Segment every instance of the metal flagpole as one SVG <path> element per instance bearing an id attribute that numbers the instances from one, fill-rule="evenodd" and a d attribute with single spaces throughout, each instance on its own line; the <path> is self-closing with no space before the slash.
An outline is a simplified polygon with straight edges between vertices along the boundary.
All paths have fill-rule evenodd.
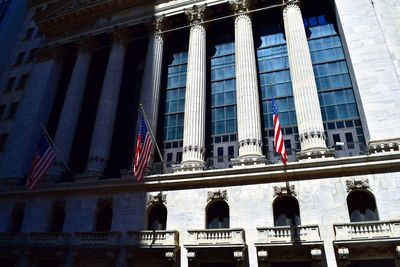
<path id="1" fill-rule="evenodd" d="M 74 177 L 74 175 L 65 161 L 60 152 L 58 148 L 51 138 L 44 126 L 42 122 L 41 124 L 42 130 L 43 130 L 45 134 L 48 141 L 49 141 L 51 145 L 54 149 L 58 157 L 62 162 L 65 168 L 69 174 L 73 177 Z"/>
<path id="2" fill-rule="evenodd" d="M 164 173 L 167 173 L 167 171 L 163 157 L 157 143 L 153 132 L 150 124 L 149 123 L 148 119 L 142 104 L 139 105 L 141 110 L 146 124 L 153 142 L 156 148 L 160 158 L 161 159 Z"/>

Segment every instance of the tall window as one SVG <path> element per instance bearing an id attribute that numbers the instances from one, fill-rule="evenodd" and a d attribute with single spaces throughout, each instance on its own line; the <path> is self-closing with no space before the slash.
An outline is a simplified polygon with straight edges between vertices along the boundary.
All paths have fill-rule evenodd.
<path id="1" fill-rule="evenodd" d="M 347 198 L 347 202 L 350 219 L 351 222 L 374 221 L 379 220 L 378 211 L 377 213 L 376 203 L 374 198 L 372 194 L 368 192 L 360 190 L 358 190 L 350 193 Z"/>
<path id="2" fill-rule="evenodd" d="M 277 226 L 297 226 L 301 224 L 299 206 L 298 201 L 294 197 L 288 196 L 281 196 L 276 199 L 273 204 L 274 221 L 274 225 Z"/>
<path id="3" fill-rule="evenodd" d="M 227 203 L 226 202 L 221 200 L 222 201 L 215 201 L 210 204 L 209 205 L 207 209 L 207 216 L 206 220 L 207 224 L 207 229 L 229 228 L 229 207 Z"/>
<path id="4" fill-rule="evenodd" d="M 10 232 L 20 232 L 22 227 L 22 225 L 24 218 L 24 210 L 25 209 L 17 207 L 19 208 L 15 208 L 12 215 L 10 227 Z"/>
<path id="5" fill-rule="evenodd" d="M 111 207 L 106 206 L 106 207 L 101 208 L 97 215 L 96 226 L 95 231 L 101 231 L 99 232 L 110 231 L 111 229 L 113 215 L 113 211 Z"/>
<path id="6" fill-rule="evenodd" d="M 64 223 L 65 217 L 65 210 L 61 208 L 60 208 L 56 210 L 55 210 L 52 217 L 50 224 L 50 232 L 62 232 L 63 230 Z"/>
<path id="7" fill-rule="evenodd" d="M 148 230 L 166 230 L 167 210 L 164 204 L 157 204 L 153 206 L 152 206 L 149 212 L 148 217 Z"/>

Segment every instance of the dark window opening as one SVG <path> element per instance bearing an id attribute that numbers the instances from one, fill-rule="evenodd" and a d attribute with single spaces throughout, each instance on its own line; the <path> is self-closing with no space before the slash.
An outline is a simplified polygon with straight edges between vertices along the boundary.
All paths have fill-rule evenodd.
<path id="1" fill-rule="evenodd" d="M 219 147 L 218 146 L 217 151 L 218 162 L 223 162 L 223 157 L 224 153 L 223 149 L 224 151 L 223 147 Z"/>
<path id="2" fill-rule="evenodd" d="M 25 56 L 25 52 L 20 52 L 17 57 L 15 64 L 16 65 L 21 65 L 23 61 Z"/>
<path id="3" fill-rule="evenodd" d="M 12 104 L 10 108 L 9 112 L 6 118 L 7 119 L 14 119 L 16 115 L 19 103 L 12 103 Z"/>
<path id="4" fill-rule="evenodd" d="M 27 82 L 28 78 L 28 74 L 23 74 L 20 78 L 18 85 L 16 89 L 17 90 L 21 90 L 25 89 Z"/>
<path id="5" fill-rule="evenodd" d="M 336 150 L 341 150 L 344 148 L 340 145 L 338 145 L 336 144 L 341 142 L 340 135 L 338 134 L 333 134 L 332 136 L 334 144 L 334 145 L 336 148 Z"/>
<path id="6" fill-rule="evenodd" d="M 348 195 L 347 200 L 349 214 L 351 223 L 352 222 L 375 221 L 379 220 L 375 199 L 371 194 L 364 191 L 353 191 Z"/>
<path id="7" fill-rule="evenodd" d="M 64 224 L 65 217 L 65 213 L 64 209 L 58 209 L 58 210 L 54 212 L 50 226 L 50 232 L 62 232 Z"/>
<path id="8" fill-rule="evenodd" d="M 17 209 L 19 210 L 14 211 L 11 224 L 10 231 L 11 232 L 21 232 L 22 225 L 24 218 L 24 211 L 21 209 Z"/>
<path id="9" fill-rule="evenodd" d="M 234 156 L 234 146 L 228 146 L 228 153 L 229 159 L 233 158 Z"/>
<path id="10" fill-rule="evenodd" d="M 345 133 L 345 137 L 348 149 L 353 149 L 355 148 L 354 143 L 354 141 L 352 133 Z"/>
<path id="11" fill-rule="evenodd" d="M 2 134 L 0 137 L 0 153 L 5 151 L 5 147 L 8 139 L 8 134 Z"/>
<path id="12" fill-rule="evenodd" d="M 5 107 L 7 106 L 3 105 L 1 106 L 0 107 L 0 122 L 2 120 L 5 109 Z"/>
<path id="13" fill-rule="evenodd" d="M 24 41 L 31 39 L 31 38 L 33 34 L 34 29 L 35 28 L 31 27 L 26 31 L 26 34 L 24 38 Z"/>
<path id="14" fill-rule="evenodd" d="M 158 204 L 154 206 L 153 206 L 150 211 L 148 217 L 148 230 L 166 230 L 167 210 L 164 204 Z"/>
<path id="15" fill-rule="evenodd" d="M 5 93 L 11 92 L 14 86 L 16 79 L 16 77 L 11 77 L 10 79 L 9 77 L 5 90 L 2 92 Z"/>
<path id="16" fill-rule="evenodd" d="M 96 229 L 95 230 L 99 232 L 106 232 L 111 230 L 112 220 L 113 215 L 113 211 L 111 207 L 105 207 L 101 209 L 97 216 L 96 227 Z"/>
<path id="17" fill-rule="evenodd" d="M 228 204 L 224 201 L 216 201 L 209 205 L 209 206 L 207 210 L 207 229 L 229 228 L 229 208 Z"/>
<path id="18" fill-rule="evenodd" d="M 284 196 L 277 199 L 276 199 L 273 205 L 274 221 L 274 225 L 277 226 L 297 226 L 301 224 L 300 218 L 300 214 L 298 201 L 294 198 L 290 196 Z"/>

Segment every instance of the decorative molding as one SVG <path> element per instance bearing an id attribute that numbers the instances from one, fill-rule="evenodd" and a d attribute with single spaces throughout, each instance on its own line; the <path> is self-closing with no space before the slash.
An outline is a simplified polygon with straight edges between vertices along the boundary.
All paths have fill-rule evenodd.
<path id="1" fill-rule="evenodd" d="M 192 251 L 188 251 L 187 253 L 187 257 L 189 262 L 194 262 L 196 259 L 196 253 Z"/>
<path id="2" fill-rule="evenodd" d="M 223 200 L 228 201 L 227 191 L 225 190 L 220 190 L 216 191 L 208 191 L 207 203 L 208 202 L 215 200 Z"/>
<path id="3" fill-rule="evenodd" d="M 368 150 L 370 154 L 374 154 L 378 153 L 389 152 L 400 151 L 400 140 L 398 139 L 393 139 L 389 140 L 375 141 L 369 143 L 368 146 Z"/>
<path id="4" fill-rule="evenodd" d="M 200 6 L 195 5 L 190 9 L 184 9 L 185 14 L 192 25 L 193 24 L 203 23 L 204 20 L 206 15 L 207 4 L 204 4 Z"/>
<path id="5" fill-rule="evenodd" d="M 234 254 L 234 258 L 236 262 L 243 262 L 244 260 L 244 252 L 242 251 L 237 250 L 232 254 Z"/>
<path id="6" fill-rule="evenodd" d="M 356 189 L 363 189 L 367 190 L 372 191 L 372 189 L 370 186 L 368 178 L 355 178 L 351 179 L 347 179 L 346 182 L 346 190 L 348 193 Z"/>
<path id="7" fill-rule="evenodd" d="M 229 0 L 229 4 L 231 5 L 232 9 L 235 14 L 241 14 L 247 12 L 252 9 L 255 3 L 255 1 L 253 0 Z"/>
<path id="8" fill-rule="evenodd" d="M 268 253 L 266 250 L 261 250 L 257 252 L 257 254 L 259 261 L 264 262 L 266 262 L 268 259 L 269 254 Z"/>
<path id="9" fill-rule="evenodd" d="M 349 249 L 345 247 L 340 247 L 342 248 L 338 248 L 338 254 L 339 260 L 344 261 L 348 261 L 349 259 Z"/>
<path id="10" fill-rule="evenodd" d="M 166 194 L 162 194 L 161 192 L 157 194 L 151 194 L 148 196 L 147 203 L 147 207 L 149 207 L 154 204 L 167 204 L 167 199 L 166 201 L 167 196 Z"/>
<path id="11" fill-rule="evenodd" d="M 293 185 L 289 185 L 289 188 L 287 185 L 283 186 L 275 186 L 273 187 L 274 191 L 273 197 L 275 197 L 283 195 L 291 195 L 296 197 L 297 196 L 296 189 L 295 185 L 291 184 Z"/>
<path id="12" fill-rule="evenodd" d="M 167 260 L 167 261 L 171 262 L 175 262 L 176 260 L 176 255 L 174 251 L 169 251 L 165 252 L 165 257 Z"/>

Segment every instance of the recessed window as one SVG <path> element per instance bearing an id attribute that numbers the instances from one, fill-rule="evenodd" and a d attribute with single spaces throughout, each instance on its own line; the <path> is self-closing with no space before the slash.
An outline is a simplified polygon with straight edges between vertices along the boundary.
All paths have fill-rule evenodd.
<path id="1" fill-rule="evenodd" d="M 6 105 L 5 107 L 5 105 L 1 105 L 0 108 L 0 122 L 2 120 Z"/>
<path id="2" fill-rule="evenodd" d="M 111 230 L 112 221 L 113 215 L 113 211 L 111 207 L 104 207 L 98 212 L 97 217 L 96 226 L 95 231 L 102 232 L 107 232 Z"/>
<path id="3" fill-rule="evenodd" d="M 210 204 L 207 209 L 207 220 L 206 218 L 207 224 L 207 229 L 212 229 L 227 228 L 231 227 L 228 225 L 230 224 L 229 219 L 229 208 L 228 204 L 224 201 L 215 201 Z"/>
<path id="4" fill-rule="evenodd" d="M 64 224 L 65 216 L 65 210 L 61 208 L 58 208 L 53 214 L 52 219 L 50 225 L 50 232 L 62 232 Z"/>
<path id="5" fill-rule="evenodd" d="M 22 225 L 24 218 L 24 212 L 23 208 L 18 208 L 14 209 L 12 216 L 10 228 L 10 232 L 21 232 Z"/>
<path id="6" fill-rule="evenodd" d="M 157 204 L 152 207 L 151 208 L 148 215 L 148 230 L 166 230 L 167 210 L 164 204 Z"/>
<path id="7" fill-rule="evenodd" d="M 21 65 L 23 63 L 25 55 L 25 52 L 20 52 L 17 57 L 15 64 L 17 67 L 17 65 Z"/>
<path id="8" fill-rule="evenodd" d="M 0 153 L 4 152 L 8 137 L 8 134 L 4 134 L 0 135 Z"/>
<path id="9" fill-rule="evenodd" d="M 24 90 L 26 86 L 28 78 L 28 74 L 23 74 L 20 78 L 18 85 L 16 89 L 17 90 Z"/>
<path id="10" fill-rule="evenodd" d="M 8 116 L 5 118 L 9 120 L 12 119 L 14 119 L 15 118 L 19 103 L 17 102 L 13 103 L 12 104 L 9 111 Z"/>
<path id="11" fill-rule="evenodd" d="M 11 77 L 10 79 L 9 77 L 5 90 L 4 89 L 3 93 L 8 93 L 12 91 L 13 90 L 16 79 L 16 77 Z"/>
<path id="12" fill-rule="evenodd" d="M 294 197 L 288 196 L 283 196 L 276 199 L 273 205 L 274 221 L 274 225 L 277 226 L 297 226 L 301 224 L 300 218 L 300 214 L 298 201 Z"/>
<path id="13" fill-rule="evenodd" d="M 352 222 L 375 221 L 379 220 L 378 212 L 377 211 L 375 199 L 371 193 L 361 190 L 357 190 L 350 193 L 347 198 L 348 209 L 351 223 Z"/>
<path id="14" fill-rule="evenodd" d="M 26 41 L 32 38 L 32 37 L 34 31 L 34 29 L 35 28 L 31 27 L 27 29 L 24 39 L 24 41 Z"/>
<path id="15" fill-rule="evenodd" d="M 31 50 L 30 51 L 28 57 L 26 60 L 26 63 L 29 63 L 34 61 L 36 55 L 37 49 L 33 49 Z"/>

